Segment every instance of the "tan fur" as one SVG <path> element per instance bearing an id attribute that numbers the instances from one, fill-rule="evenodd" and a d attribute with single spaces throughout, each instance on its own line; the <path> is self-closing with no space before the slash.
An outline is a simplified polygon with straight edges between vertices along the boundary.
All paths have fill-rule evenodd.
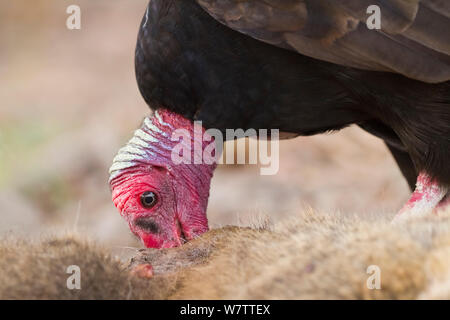
<path id="1" fill-rule="evenodd" d="M 7 242 L 0 245 L 0 279 L 1 283 L 0 298 L 101 298 L 124 299 L 128 298 L 191 299 L 410 299 L 450 299 L 450 215 L 435 216 L 398 225 L 390 225 L 388 218 L 363 219 L 356 215 L 322 214 L 310 211 L 299 215 L 270 229 L 227 227 L 210 231 L 201 237 L 178 248 L 159 250 L 142 248 L 129 264 L 128 270 L 141 263 L 151 263 L 155 275 L 149 280 L 131 276 L 120 262 L 107 254 L 105 250 L 82 240 L 69 236 L 46 241 L 33 245 Z M 82 271 L 82 290 L 68 290 L 64 284 L 68 276 L 64 269 L 71 264 L 78 264 Z M 381 271 L 381 290 L 369 290 L 366 283 L 369 276 L 366 271 L 369 265 L 378 265 Z"/>
<path id="2" fill-rule="evenodd" d="M 108 254 L 106 250 L 76 235 L 63 235 L 65 236 L 49 237 L 36 242 L 21 240 L 3 240 L 0 245 L 0 299 L 128 299 L 161 298 L 167 295 L 163 288 L 170 288 L 169 282 L 159 287 L 157 281 L 146 283 L 128 273 L 120 261 Z M 81 272 L 81 289 L 68 290 L 66 282 L 70 274 L 66 273 L 67 267 L 71 265 L 79 265 Z M 154 287 L 158 287 L 157 291 Z"/>

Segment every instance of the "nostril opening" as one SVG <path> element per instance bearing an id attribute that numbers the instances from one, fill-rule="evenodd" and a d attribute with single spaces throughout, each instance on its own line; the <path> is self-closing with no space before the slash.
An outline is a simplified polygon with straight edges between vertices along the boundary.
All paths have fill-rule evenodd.
<path id="1" fill-rule="evenodd" d="M 135 225 L 140 228 L 151 233 L 159 233 L 159 227 L 157 223 L 156 223 L 152 220 L 148 218 L 139 218 L 135 221 Z"/>

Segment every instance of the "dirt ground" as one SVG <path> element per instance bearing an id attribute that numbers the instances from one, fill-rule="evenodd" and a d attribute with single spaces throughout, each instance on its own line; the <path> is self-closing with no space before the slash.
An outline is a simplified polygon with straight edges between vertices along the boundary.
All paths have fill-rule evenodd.
<path id="1" fill-rule="evenodd" d="M 148 0 L 78 0 L 82 13 L 81 30 L 68 30 L 65 25 L 67 17 L 66 8 L 73 2 L 64 0 L 44 0 L 34 1 L 0 1 L 0 213 L 1 217 L 0 236 L 8 233 L 34 235 L 64 229 L 81 231 L 119 252 L 126 253 L 129 247 L 141 247 L 140 243 L 132 236 L 110 200 L 108 169 L 116 152 L 129 138 L 149 110 L 138 92 L 134 76 L 134 49 L 138 27 Z M 284 218 L 302 206 L 310 206 L 322 210 L 364 214 L 381 212 L 391 216 L 408 197 L 408 188 L 392 158 L 381 141 L 357 128 L 353 127 L 333 134 L 282 141 L 280 145 L 280 171 L 274 176 L 260 176 L 257 166 L 220 166 L 213 179 L 208 212 L 211 226 L 215 227 L 231 224 L 244 225 L 255 216 L 268 216 L 275 222 Z"/>

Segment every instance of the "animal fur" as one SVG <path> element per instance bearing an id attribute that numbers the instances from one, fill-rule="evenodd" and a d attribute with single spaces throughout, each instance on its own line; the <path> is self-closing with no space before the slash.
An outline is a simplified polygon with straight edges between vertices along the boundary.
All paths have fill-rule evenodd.
<path id="1" fill-rule="evenodd" d="M 180 247 L 160 250 L 152 249 L 141 249 L 127 266 L 111 256 L 103 249 L 85 240 L 72 236 L 50 238 L 35 244 L 19 241 L 5 240 L 0 246 L 0 298 L 101 299 L 324 299 L 450 299 L 450 213 L 407 222 L 401 225 L 393 225 L 383 218 L 363 218 L 355 216 L 307 211 L 271 228 L 249 228 L 227 227 L 210 231 L 199 238 Z M 80 265 L 82 273 L 82 290 L 67 290 L 65 267 L 72 264 Z M 370 275 L 366 272 L 369 265 L 378 265 L 381 271 L 381 289 L 368 290 L 366 282 Z M 141 263 L 148 263 L 153 266 L 154 276 L 150 279 L 141 279 L 127 272 Z"/>
<path id="2" fill-rule="evenodd" d="M 68 235 L 47 237 L 37 241 L 10 239 L 4 239 L 0 245 L 0 299 L 144 299 L 157 299 L 165 296 L 164 289 L 156 290 L 153 286 L 158 286 L 157 279 L 150 284 L 143 282 L 126 271 L 122 263 L 117 259 L 108 254 L 106 250 L 79 235 Z M 72 265 L 80 266 L 81 273 L 81 289 L 68 290 L 66 282 L 70 274 L 66 273 L 67 267 Z"/>

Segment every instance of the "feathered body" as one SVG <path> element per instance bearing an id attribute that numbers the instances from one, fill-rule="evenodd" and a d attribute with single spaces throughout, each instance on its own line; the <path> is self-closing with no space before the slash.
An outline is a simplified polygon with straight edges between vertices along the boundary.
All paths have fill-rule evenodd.
<path id="1" fill-rule="evenodd" d="M 153 108 L 164 107 L 192 120 L 201 120 L 206 128 L 217 128 L 223 130 L 227 128 L 274 128 L 302 135 L 310 135 L 343 128 L 351 124 L 356 124 L 384 140 L 403 163 L 400 164 L 412 188 L 418 172 L 424 169 L 444 184 L 450 185 L 450 167 L 447 162 L 450 157 L 450 81 L 434 84 L 411 79 L 395 73 L 370 71 L 343 66 L 315 59 L 259 41 L 229 28 L 214 19 L 193 0 L 183 1 L 168 1 L 152 0 L 141 25 L 136 52 L 136 72 L 139 88 L 146 102 Z"/>

